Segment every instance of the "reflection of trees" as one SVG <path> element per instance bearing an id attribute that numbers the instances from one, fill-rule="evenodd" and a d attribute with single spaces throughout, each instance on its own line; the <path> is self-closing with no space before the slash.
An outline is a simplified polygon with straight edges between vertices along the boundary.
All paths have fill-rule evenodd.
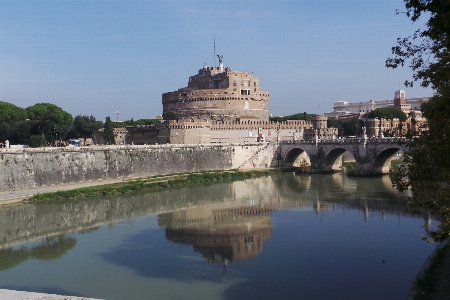
<path id="1" fill-rule="evenodd" d="M 240 261 L 249 259 L 255 257 L 262 251 L 263 241 L 271 236 L 272 232 L 271 217 L 271 209 L 262 207 L 241 207 L 222 209 L 213 209 L 211 206 L 194 208 L 158 215 L 158 224 L 166 228 L 166 238 L 177 243 L 193 245 L 194 250 L 200 253 L 210 263 L 218 262 L 227 265 L 228 261 Z"/>
<path id="2" fill-rule="evenodd" d="M 23 247 L 19 249 L 8 248 L 0 250 L 0 270 L 5 270 L 13 267 L 21 263 L 26 260 L 31 258 L 48 261 L 58 258 L 62 256 L 76 245 L 76 238 L 60 236 L 55 238 L 47 238 L 39 245 L 35 246 L 30 249 Z"/>

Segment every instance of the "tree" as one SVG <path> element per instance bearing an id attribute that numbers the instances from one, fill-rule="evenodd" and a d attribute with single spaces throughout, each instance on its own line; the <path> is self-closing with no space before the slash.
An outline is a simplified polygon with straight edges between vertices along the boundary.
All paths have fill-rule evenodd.
<path id="1" fill-rule="evenodd" d="M 391 120 L 396 119 L 394 118 L 399 119 L 403 122 L 407 120 L 407 116 L 404 112 L 399 109 L 392 107 L 388 107 L 384 108 L 378 108 L 372 111 L 368 114 L 368 118 L 375 119 L 375 118 L 382 119 L 387 119 Z"/>
<path id="2" fill-rule="evenodd" d="M 357 118 L 355 118 L 348 120 L 344 120 L 340 121 L 343 129 L 343 135 L 346 136 L 355 136 L 359 134 L 362 130 L 363 125 L 362 120 L 361 120 Z"/>
<path id="3" fill-rule="evenodd" d="M 342 124 L 338 120 L 334 119 L 327 119 L 327 127 L 331 128 L 337 128 L 338 130 L 338 136 L 343 136 L 344 134 L 344 130 Z"/>
<path id="4" fill-rule="evenodd" d="M 73 119 L 71 115 L 63 110 L 59 107 L 53 104 L 47 103 L 38 103 L 34 105 L 26 108 L 28 115 L 28 119 L 36 121 L 34 128 L 32 130 L 35 134 L 39 134 L 44 135 L 47 140 L 54 140 L 57 133 L 63 140 L 72 127 Z"/>
<path id="5" fill-rule="evenodd" d="M 311 118 L 314 116 L 318 116 L 315 114 L 308 114 L 305 112 L 303 113 L 297 113 L 297 114 L 280 117 L 270 117 L 269 120 L 275 122 L 281 122 L 289 120 L 302 120 L 311 121 Z M 137 122 L 140 120 L 136 121 Z"/>
<path id="6" fill-rule="evenodd" d="M 431 86 L 439 93 L 441 89 L 448 89 L 450 81 L 450 70 L 449 66 L 450 60 L 450 39 L 449 35 L 450 29 L 450 2 L 439 0 L 404 0 L 406 9 L 405 14 L 414 22 L 418 21 L 422 15 L 430 16 L 428 20 L 425 24 L 425 29 L 417 29 L 412 36 L 397 39 L 397 46 L 392 47 L 392 53 L 395 57 L 386 59 L 386 66 L 392 68 L 402 67 L 409 62 L 409 66 L 413 71 L 413 81 L 405 81 L 405 86 L 412 86 L 414 81 L 420 81 L 421 86 L 426 87 Z"/>
<path id="7" fill-rule="evenodd" d="M 44 136 L 40 135 L 31 135 L 29 141 L 29 146 L 32 147 L 38 147 L 45 146 L 46 144 L 46 140 Z"/>
<path id="8" fill-rule="evenodd" d="M 27 117 L 27 112 L 26 110 L 15 105 L 7 102 L 0 101 L 0 141 L 8 140 L 12 143 L 27 143 L 30 132 L 28 127 L 28 132 L 20 131 L 20 139 L 18 136 L 19 130 L 24 128 L 28 122 L 26 119 Z"/>
<path id="9" fill-rule="evenodd" d="M 115 139 L 114 128 L 111 120 L 109 116 L 107 116 L 105 121 L 104 128 L 103 137 L 106 145 L 107 144 L 115 144 Z"/>
<path id="10" fill-rule="evenodd" d="M 132 118 L 130 124 L 131 125 L 152 125 L 157 123 L 159 121 L 155 119 L 139 119 L 135 121 L 134 122 Z"/>
<path id="11" fill-rule="evenodd" d="M 27 112 L 26 110 L 15 105 L 7 102 L 0 101 L 0 122 L 3 122 L 25 120 L 27 117 Z"/>
<path id="12" fill-rule="evenodd" d="M 422 109 L 427 121 L 421 131 L 421 135 L 412 139 L 409 145 L 410 149 L 404 153 L 404 162 L 397 173 L 392 176 L 393 184 L 401 191 L 411 189 L 411 194 L 407 202 L 407 207 L 414 211 L 425 209 L 438 216 L 441 223 L 438 229 L 430 233 L 429 240 L 442 240 L 450 235 L 450 158 L 448 154 L 450 150 L 450 127 L 448 123 L 450 111 L 450 55 L 449 51 L 450 41 L 450 2 L 438 0 L 405 0 L 406 10 L 405 14 L 415 23 L 422 15 L 429 16 L 425 29 L 416 31 L 412 36 L 397 40 L 397 46 L 392 48 L 392 52 L 395 56 L 386 60 L 386 66 L 393 68 L 404 66 L 407 62 L 413 71 L 413 81 L 405 81 L 405 85 L 412 86 L 414 81 L 419 81 L 422 87 L 433 87 L 434 95 Z"/>
<path id="13" fill-rule="evenodd" d="M 92 115 L 90 116 L 83 115 L 79 115 L 75 117 L 73 124 L 72 132 L 74 137 L 91 138 L 92 138 L 95 133 L 96 132 L 101 128 L 103 127 L 103 122 L 99 121 L 96 120 Z"/>

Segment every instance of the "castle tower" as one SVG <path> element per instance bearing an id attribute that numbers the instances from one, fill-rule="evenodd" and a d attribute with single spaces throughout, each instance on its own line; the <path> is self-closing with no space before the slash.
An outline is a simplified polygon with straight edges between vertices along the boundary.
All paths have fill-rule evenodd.
<path id="1" fill-rule="evenodd" d="M 407 104 L 406 101 L 405 91 L 403 90 L 399 90 L 395 92 L 394 103 L 394 107 L 399 109 L 403 111 L 404 112 L 409 112 L 411 109 L 411 105 Z"/>
<path id="2" fill-rule="evenodd" d="M 190 76 L 188 86 L 173 92 L 164 93 L 162 96 L 163 112 L 163 119 L 168 120 L 172 120 L 187 119 L 194 120 L 198 119 L 202 120 L 229 121 L 246 120 L 257 121 L 268 121 L 270 116 L 269 109 L 269 92 L 260 89 L 259 79 L 254 77 L 253 72 L 246 72 L 234 71 L 231 69 L 223 66 L 222 57 L 219 55 L 219 67 L 211 67 L 205 66 L 199 70 L 197 75 Z"/>
<path id="3" fill-rule="evenodd" d="M 328 116 L 314 116 L 311 118 L 312 126 L 313 124 L 313 129 L 324 129 L 328 128 L 327 123 Z"/>

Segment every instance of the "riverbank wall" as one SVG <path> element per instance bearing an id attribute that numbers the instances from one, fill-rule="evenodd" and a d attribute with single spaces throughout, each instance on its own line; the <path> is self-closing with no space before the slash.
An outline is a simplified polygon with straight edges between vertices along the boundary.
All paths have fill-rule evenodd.
<path id="1" fill-rule="evenodd" d="M 107 180 L 121 178 L 134 178 L 166 174 L 215 170 L 246 169 L 261 167 L 272 167 L 277 166 L 276 154 L 277 148 L 277 143 L 254 143 L 256 144 L 192 145 L 103 146 L 56 148 L 52 147 L 29 149 L 0 149 L 0 191 L 8 191 L 34 188 L 57 185 L 64 185 L 83 182 Z"/>

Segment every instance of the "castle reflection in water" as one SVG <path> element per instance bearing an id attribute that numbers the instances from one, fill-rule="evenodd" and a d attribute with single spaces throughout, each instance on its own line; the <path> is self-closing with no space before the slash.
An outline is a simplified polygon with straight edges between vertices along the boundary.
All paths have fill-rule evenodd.
<path id="1" fill-rule="evenodd" d="M 231 208 L 217 208 L 210 205 L 202 207 L 191 208 L 158 215 L 158 225 L 165 227 L 166 238 L 174 242 L 193 245 L 194 250 L 202 254 L 205 259 L 210 263 L 219 262 L 226 264 L 230 261 L 240 261 L 255 257 L 262 251 L 264 241 L 272 235 L 271 212 L 273 207 L 256 207 L 252 206 Z"/>
<path id="2" fill-rule="evenodd" d="M 210 263 L 216 262 L 226 264 L 230 261 L 241 261 L 255 257 L 263 251 L 263 244 L 272 234 L 271 214 L 274 210 L 285 209 L 310 209 L 319 214 L 329 210 L 336 210 L 336 205 L 341 204 L 364 212 L 364 222 L 369 222 L 370 211 L 380 212 L 383 219 L 389 214 L 394 215 L 404 214 L 404 207 L 398 200 L 398 194 L 392 187 L 388 177 L 376 178 L 349 178 L 340 174 L 326 175 L 298 176 L 291 174 L 278 174 L 273 176 L 229 183 L 219 183 L 204 187 L 186 188 L 131 196 L 64 203 L 47 203 L 36 205 L 23 205 L 12 207 L 4 207 L 0 209 L 0 256 L 17 251 L 21 261 L 34 255 L 19 249 L 11 251 L 11 247 L 40 239 L 48 239 L 57 238 L 57 242 L 65 241 L 64 235 L 71 232 L 95 230 L 103 225 L 111 225 L 134 216 L 158 215 L 158 226 L 165 228 L 166 239 L 178 243 L 192 245 L 193 249 L 198 252 Z M 427 227 L 432 219 L 428 214 L 422 214 Z M 76 240 L 70 240 L 65 250 L 75 246 Z M 55 242 L 50 242 L 42 247 L 52 248 Z M 56 253 L 55 258 L 62 254 Z"/>

